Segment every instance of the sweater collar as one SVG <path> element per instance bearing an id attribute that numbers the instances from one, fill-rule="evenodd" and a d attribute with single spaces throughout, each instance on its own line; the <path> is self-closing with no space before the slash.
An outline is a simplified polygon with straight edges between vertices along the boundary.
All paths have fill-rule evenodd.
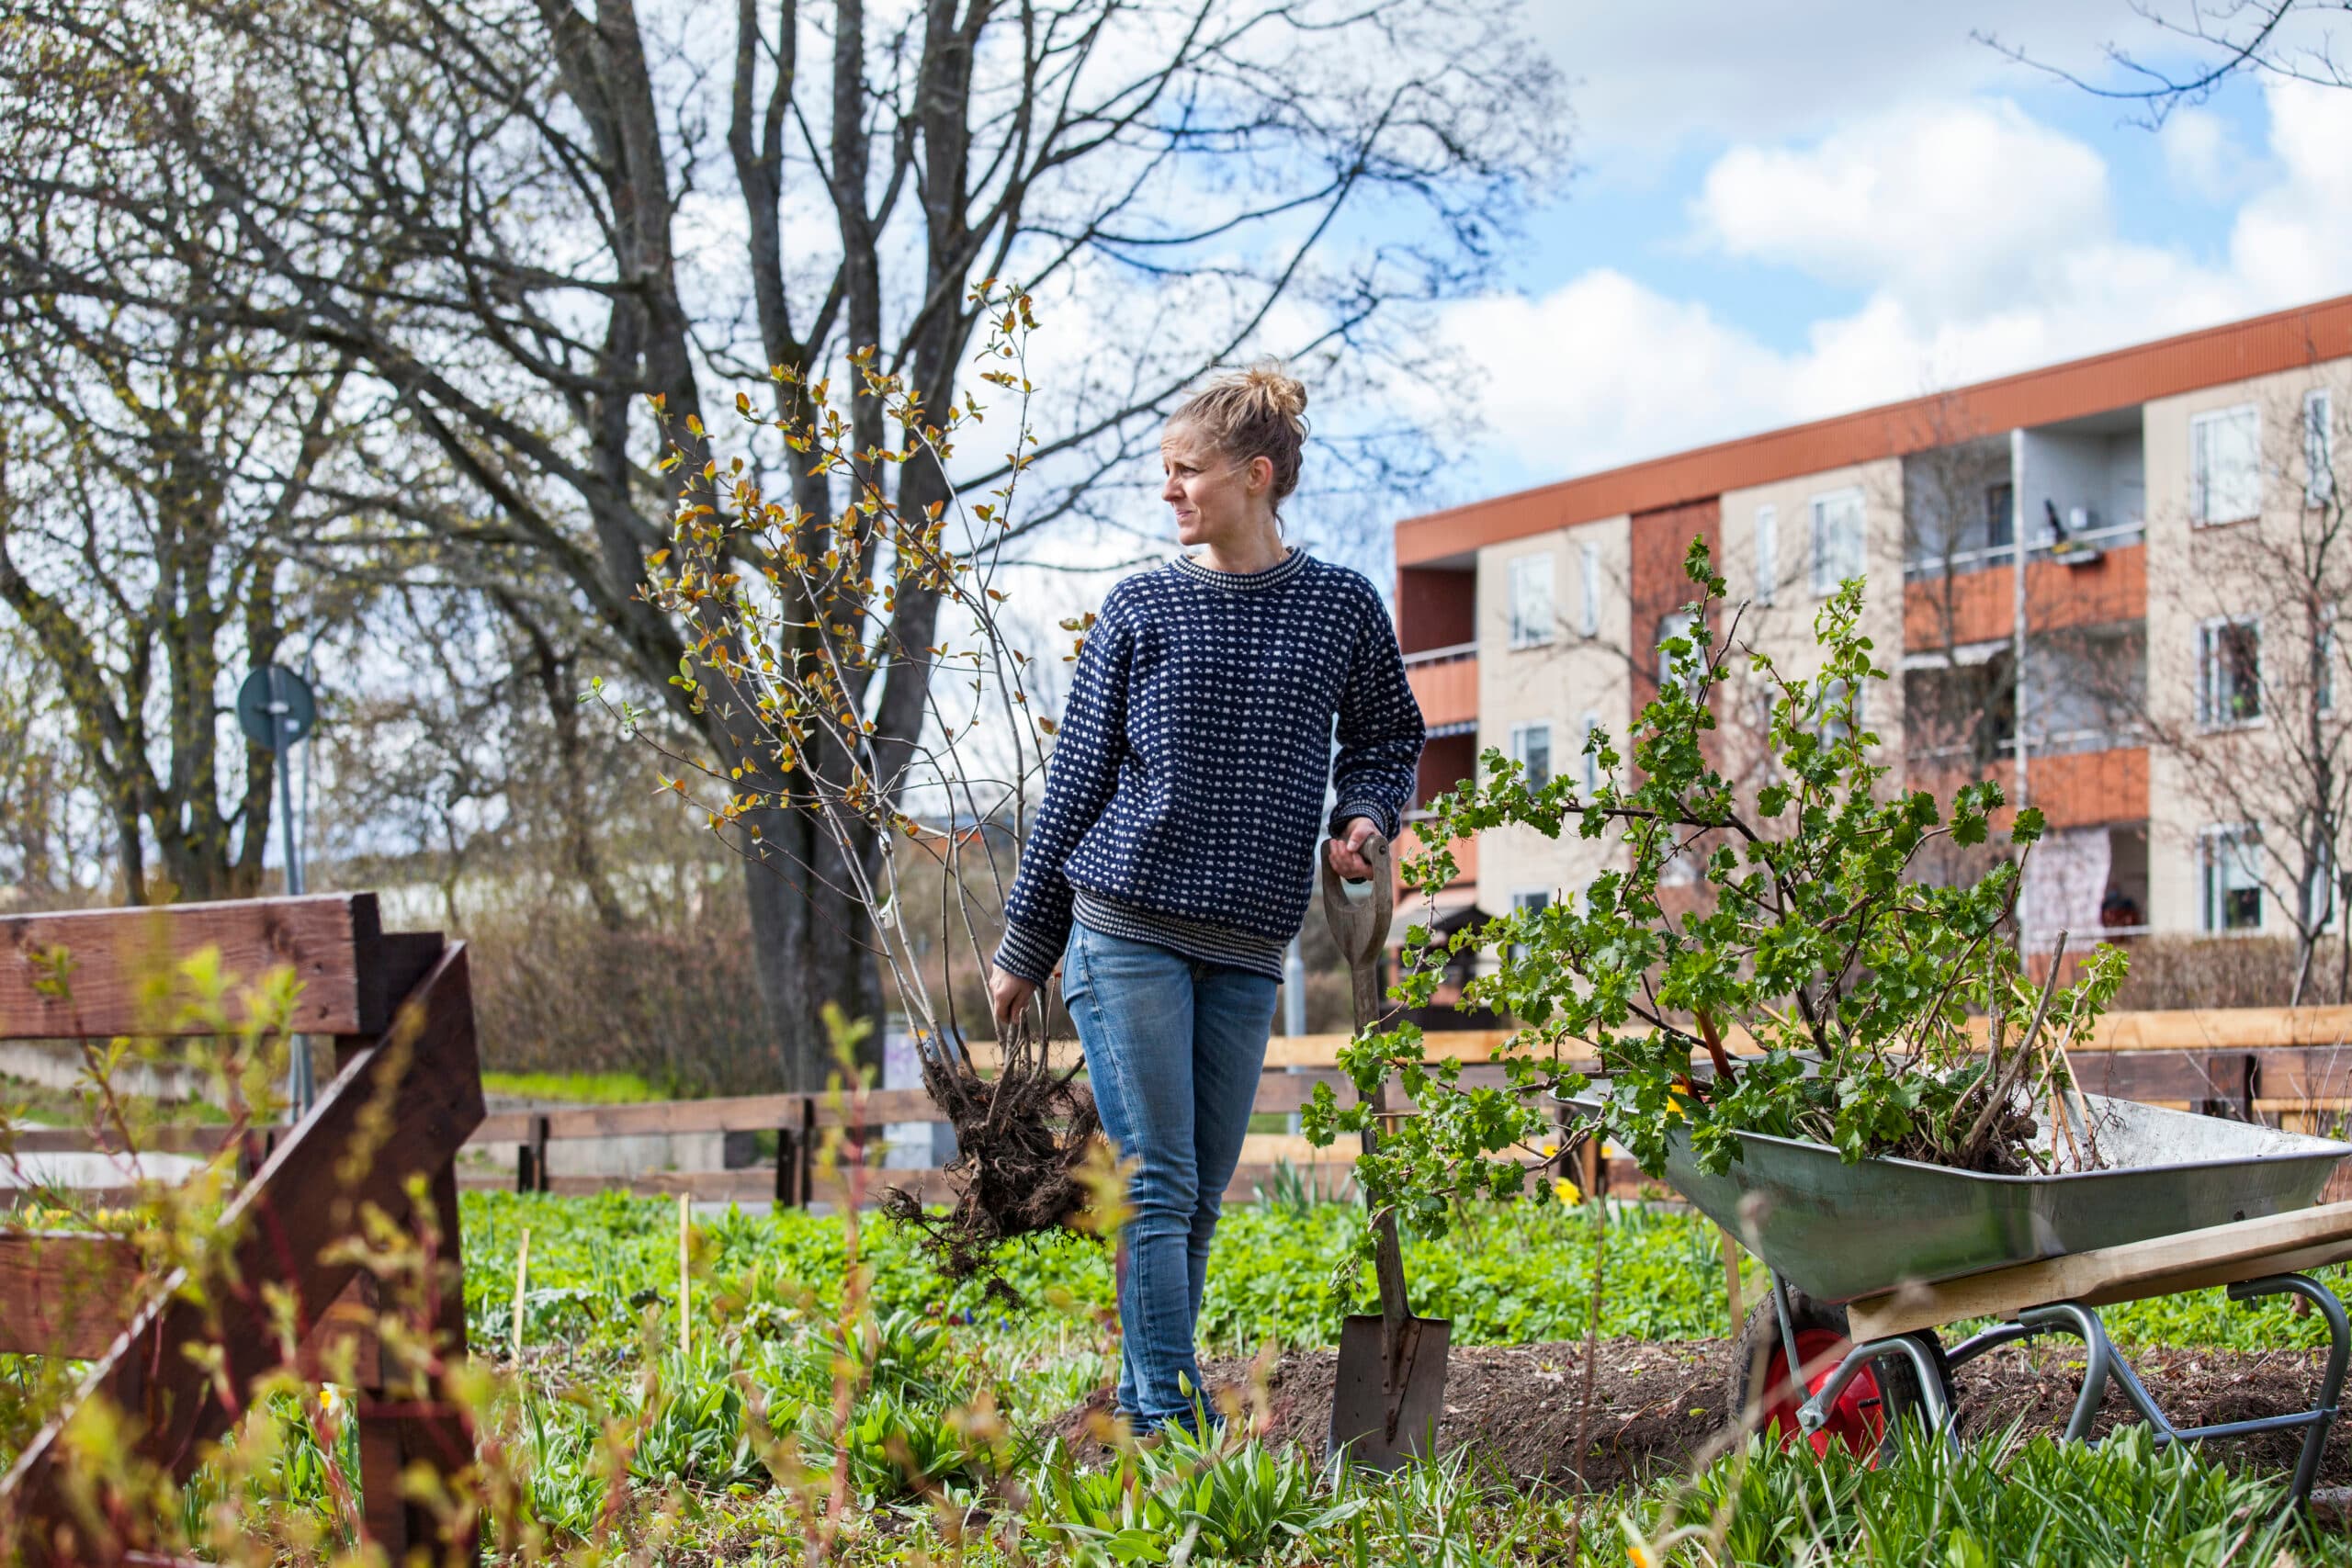
<path id="1" fill-rule="evenodd" d="M 1229 572 L 1205 566 L 1190 556 L 1180 554 L 1170 561 L 1170 568 L 1188 579 L 1231 592 L 1254 592 L 1274 587 L 1297 576 L 1305 569 L 1309 558 L 1303 547 L 1293 546 L 1287 557 L 1269 567 L 1249 573 Z"/>

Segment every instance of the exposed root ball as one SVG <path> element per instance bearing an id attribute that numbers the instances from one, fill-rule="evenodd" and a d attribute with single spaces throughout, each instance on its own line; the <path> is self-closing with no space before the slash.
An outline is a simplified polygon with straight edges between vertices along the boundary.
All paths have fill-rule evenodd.
<path id="1" fill-rule="evenodd" d="M 987 1277 L 990 1292 L 1010 1300 L 1011 1289 L 992 1274 L 996 1248 L 1004 1239 L 1046 1234 L 1066 1227 L 1090 1205 L 1091 1192 L 1076 1173 L 1101 1128 L 1092 1096 L 1074 1082 L 1077 1070 L 1057 1071 L 1023 1051 L 1014 1055 L 998 1077 L 983 1078 L 962 1058 L 926 1054 L 923 1086 L 955 1128 L 958 1151 L 945 1169 L 957 1192 L 952 1211 L 944 1216 L 926 1212 L 918 1194 L 893 1188 L 881 1196 L 884 1213 L 922 1230 L 939 1268 L 950 1279 Z"/>

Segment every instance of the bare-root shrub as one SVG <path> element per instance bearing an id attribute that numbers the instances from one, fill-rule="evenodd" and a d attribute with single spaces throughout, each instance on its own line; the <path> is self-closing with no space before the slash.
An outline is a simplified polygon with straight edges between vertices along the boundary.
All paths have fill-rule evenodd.
<path id="1" fill-rule="evenodd" d="M 781 415 L 764 416 L 748 393 L 735 400 L 750 456 L 722 457 L 697 419 L 674 429 L 662 468 L 684 479 L 668 547 L 650 557 L 645 598 L 678 623 L 688 648 L 675 678 L 695 711 L 731 737 L 733 754 L 708 761 L 670 744 L 625 700 L 614 708 L 624 728 L 664 760 L 668 785 L 729 850 L 805 892 L 821 883 L 859 918 L 848 938 L 872 951 L 921 1055 L 922 1082 L 957 1132 L 952 1213 L 921 1222 L 951 1276 L 984 1271 L 1000 1241 L 1062 1228 L 1084 1213 L 1088 1191 L 1076 1174 L 1099 1130 L 1084 1090 L 1046 1055 L 1043 997 L 978 1060 L 966 1040 L 1001 1036 L 983 998 L 959 998 L 951 953 L 984 978 L 1008 888 L 1000 852 L 1016 845 L 1055 721 L 1035 711 L 1029 655 L 1012 644 L 994 579 L 1031 448 L 1025 343 L 1035 326 L 1029 297 L 986 283 L 967 301 L 990 325 L 979 378 L 1016 400 L 1006 479 L 983 500 L 967 500 L 950 475 L 955 443 L 983 413 L 970 391 L 938 408 L 865 353 L 853 355 L 847 407 L 834 407 L 831 385 L 778 367 Z M 873 714 L 921 705 L 914 740 L 899 742 Z M 920 1201 L 900 1192 L 891 1211 L 921 1218 Z M 797 477 L 781 497 L 763 487 L 779 470 Z M 1062 623 L 1083 641 L 1088 617 Z M 850 499 L 835 514 L 833 487 Z"/>

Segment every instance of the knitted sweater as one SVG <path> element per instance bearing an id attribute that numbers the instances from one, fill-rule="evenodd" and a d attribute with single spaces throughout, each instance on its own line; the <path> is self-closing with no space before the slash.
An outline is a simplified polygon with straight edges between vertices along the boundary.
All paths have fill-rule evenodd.
<path id="1" fill-rule="evenodd" d="M 1022 853 L 996 964 L 1042 986 L 1058 964 L 1074 915 L 1094 927 L 1280 978 L 1283 949 L 1300 928 L 1315 886 L 1318 842 L 1351 817 L 1367 816 L 1392 840 L 1411 800 L 1425 730 L 1385 607 L 1363 575 L 1295 549 L 1278 564 L 1251 573 L 1222 572 L 1183 557 L 1114 584 L 1081 645 L 1038 811 Z M 1327 818 L 1321 804 L 1334 783 L 1338 802 Z"/>

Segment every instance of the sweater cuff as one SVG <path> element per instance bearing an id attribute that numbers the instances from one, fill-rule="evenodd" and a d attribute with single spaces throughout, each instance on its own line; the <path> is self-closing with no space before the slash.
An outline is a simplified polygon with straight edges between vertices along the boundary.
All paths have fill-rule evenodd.
<path id="1" fill-rule="evenodd" d="M 1049 980 L 1068 939 L 1066 931 L 1061 942 L 1017 920 L 1008 919 L 993 963 L 1012 974 L 1043 987 Z"/>
<path id="2" fill-rule="evenodd" d="M 1393 842 L 1398 830 L 1394 813 L 1381 804 L 1369 801 L 1341 802 L 1335 807 L 1327 823 L 1327 836 L 1336 838 L 1340 836 L 1343 825 L 1350 818 L 1362 817 L 1370 818 L 1385 838 Z"/>

